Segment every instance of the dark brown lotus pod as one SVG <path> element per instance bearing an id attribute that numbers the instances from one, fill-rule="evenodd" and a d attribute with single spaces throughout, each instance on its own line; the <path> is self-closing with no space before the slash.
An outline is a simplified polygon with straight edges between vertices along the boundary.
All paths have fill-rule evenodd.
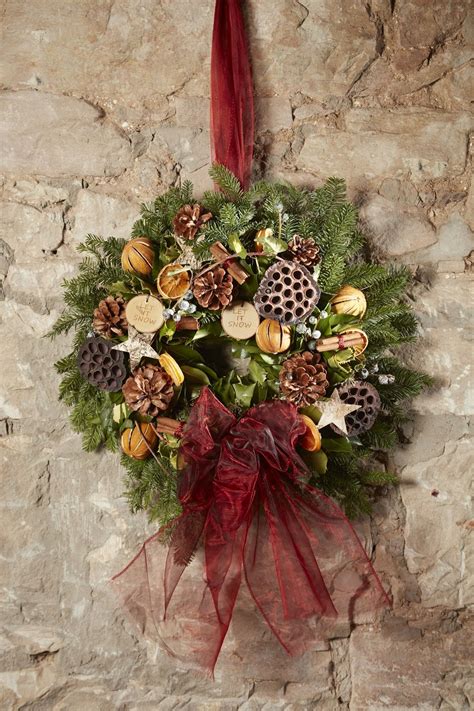
<path id="1" fill-rule="evenodd" d="M 345 418 L 348 436 L 354 436 L 359 435 L 371 429 L 381 408 L 381 402 L 379 394 L 375 387 L 364 381 L 353 381 L 337 387 L 341 401 L 345 404 L 350 405 L 359 405 L 360 409 L 346 415 Z M 338 427 L 331 423 L 331 427 L 338 435 L 345 435 Z"/>
<path id="2" fill-rule="evenodd" d="M 78 367 L 83 378 L 96 387 L 101 390 L 111 392 L 116 392 L 120 390 L 127 377 L 126 356 L 123 352 L 111 349 L 114 343 L 99 337 L 89 337 L 80 348 L 77 359 Z"/>
<path id="3" fill-rule="evenodd" d="M 285 324 L 290 324 L 302 321 L 312 312 L 320 297 L 321 290 L 307 269 L 301 264 L 285 261 L 278 261 L 267 269 L 254 298 L 254 303 L 257 310 L 262 317 L 276 320 Z"/>

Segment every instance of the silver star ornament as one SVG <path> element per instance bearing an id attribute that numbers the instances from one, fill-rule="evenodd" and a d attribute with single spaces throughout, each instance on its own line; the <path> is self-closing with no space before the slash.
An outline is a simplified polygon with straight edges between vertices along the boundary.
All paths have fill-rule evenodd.
<path id="1" fill-rule="evenodd" d="M 112 347 L 112 349 L 129 353 L 130 361 L 130 367 L 132 371 L 138 366 L 142 358 L 146 357 L 156 359 L 159 357 L 157 352 L 150 346 L 156 334 L 154 333 L 145 334 L 137 331 L 134 327 L 129 324 L 128 331 L 128 337 L 127 341 Z"/>
<path id="2" fill-rule="evenodd" d="M 332 424 L 336 425 L 343 433 L 347 435 L 347 429 L 345 421 L 345 416 L 361 408 L 360 405 L 346 405 L 341 401 L 339 393 L 337 389 L 334 389 L 329 399 L 325 401 L 318 400 L 315 406 L 321 413 L 321 417 L 318 423 L 318 428 L 321 429 L 327 425 Z"/>

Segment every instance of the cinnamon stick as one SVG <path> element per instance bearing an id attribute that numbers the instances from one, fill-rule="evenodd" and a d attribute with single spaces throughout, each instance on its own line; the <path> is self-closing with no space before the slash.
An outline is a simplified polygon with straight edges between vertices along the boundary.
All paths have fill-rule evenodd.
<path id="1" fill-rule="evenodd" d="M 216 261 L 221 262 L 225 262 L 228 257 L 229 263 L 225 264 L 225 267 L 230 275 L 240 284 L 243 284 L 249 276 L 247 272 L 235 261 L 237 258 L 230 254 L 220 242 L 217 242 L 210 247 L 210 252 Z"/>
<path id="2" fill-rule="evenodd" d="M 197 331 L 199 328 L 199 321 L 195 318 L 191 316 L 185 316 L 180 319 L 176 324 L 176 331 L 184 330 Z"/>
<path id="3" fill-rule="evenodd" d="M 334 350 L 339 350 L 360 345 L 365 345 L 367 339 L 361 334 L 357 333 L 349 334 L 340 334 L 340 336 L 332 337 L 321 339 L 317 342 L 316 350 L 319 352 L 324 352 Z"/>

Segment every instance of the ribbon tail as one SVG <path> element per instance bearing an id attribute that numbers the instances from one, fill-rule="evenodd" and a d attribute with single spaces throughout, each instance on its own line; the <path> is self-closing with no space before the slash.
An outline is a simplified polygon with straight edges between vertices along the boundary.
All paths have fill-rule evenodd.
<path id="1" fill-rule="evenodd" d="M 243 18 L 239 0 L 216 0 L 212 42 L 211 65 L 211 136 L 213 161 L 222 164 L 235 174 L 245 189 L 248 185 L 250 178 L 253 154 L 254 134 L 254 111 L 252 78 Z"/>
<path id="2" fill-rule="evenodd" d="M 251 594 L 264 619 L 285 650 L 292 655 L 300 654 L 337 631 L 345 629 L 368 614 L 372 615 L 379 605 L 390 602 L 354 530 L 341 510 L 321 492 L 310 488 L 302 495 L 295 489 L 290 492 L 284 486 L 272 483 L 272 487 L 264 486 L 259 490 L 263 506 L 256 514 L 248 536 L 244 554 L 245 579 Z"/>
<path id="3" fill-rule="evenodd" d="M 206 518 L 206 513 L 201 511 L 190 511 L 183 513 L 175 524 L 172 534 L 165 565 L 164 576 L 164 619 L 166 619 L 169 606 L 174 592 L 180 580 L 185 569 L 194 557 L 200 541 L 204 527 Z"/>
<path id="4" fill-rule="evenodd" d="M 223 643 L 228 631 L 241 584 L 243 563 L 243 553 L 249 524 L 242 525 L 236 532 L 225 532 L 211 520 L 207 522 L 205 548 L 207 585 L 214 604 L 217 638 L 217 643 L 214 648 L 214 656 L 212 662 L 212 670 L 217 660 Z"/>
<path id="5" fill-rule="evenodd" d="M 148 638 L 156 640 L 160 640 L 160 624 L 162 612 L 164 605 L 164 588 L 163 584 L 164 562 L 163 550 L 160 540 L 162 529 L 144 543 L 136 556 L 128 563 L 126 567 L 112 578 L 112 584 L 130 618 L 137 626 L 142 634 Z"/>
<path id="6" fill-rule="evenodd" d="M 124 607 L 132 621 L 146 638 L 155 642 L 170 655 L 180 660 L 188 668 L 193 668 L 211 677 L 229 626 L 240 585 L 242 561 L 242 541 L 239 536 L 234 544 L 228 544 L 228 567 L 222 580 L 217 584 L 203 575 L 202 549 L 199 551 L 195 561 L 186 566 L 174 558 L 176 551 L 172 544 L 166 553 L 157 533 L 145 543 L 138 554 L 112 581 Z M 219 554 L 225 553 L 221 546 Z"/>

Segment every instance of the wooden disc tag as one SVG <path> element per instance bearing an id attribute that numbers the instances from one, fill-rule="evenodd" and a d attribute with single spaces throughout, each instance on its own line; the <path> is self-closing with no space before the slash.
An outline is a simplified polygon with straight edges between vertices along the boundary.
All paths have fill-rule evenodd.
<path id="1" fill-rule="evenodd" d="M 223 311 L 221 317 L 222 327 L 226 334 L 235 339 L 242 340 L 252 338 L 256 333 L 260 322 L 260 318 L 255 308 L 250 302 L 241 301 L 237 301 Z"/>
<path id="2" fill-rule="evenodd" d="M 159 330 L 164 322 L 164 306 L 158 299 L 148 294 L 143 294 L 132 298 L 126 305 L 126 315 L 128 323 L 141 333 L 154 333 Z"/>

